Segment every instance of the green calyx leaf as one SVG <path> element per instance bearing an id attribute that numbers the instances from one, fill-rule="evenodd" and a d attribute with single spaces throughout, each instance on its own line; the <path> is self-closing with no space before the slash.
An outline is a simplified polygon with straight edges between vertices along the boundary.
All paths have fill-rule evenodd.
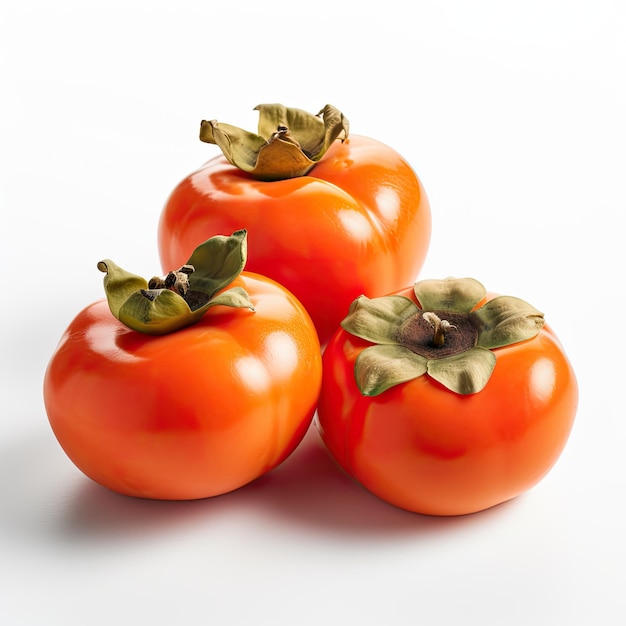
<path id="1" fill-rule="evenodd" d="M 247 258 L 247 231 L 242 229 L 229 236 L 218 235 L 210 238 L 196 248 L 186 264 L 192 266 L 196 269 L 189 277 L 189 285 L 191 290 L 206 294 L 210 298 L 234 281 L 244 269 Z"/>
<path id="2" fill-rule="evenodd" d="M 491 349 L 505 346 L 530 339 L 537 335 L 544 324 L 544 317 L 542 313 L 521 299 L 509 296 L 498 296 L 470 314 L 472 320 L 478 328 L 478 345 L 484 348 Z"/>
<path id="3" fill-rule="evenodd" d="M 480 392 L 486 385 L 495 367 L 497 357 L 490 351 L 482 348 L 476 347 L 465 352 L 438 360 L 432 359 L 428 361 L 427 372 L 429 376 L 450 390 L 461 395 L 466 395 Z"/>
<path id="4" fill-rule="evenodd" d="M 539 333 L 544 323 L 543 314 L 521 299 L 508 296 L 499 296 L 481 305 L 486 295 L 486 290 L 477 280 L 449 278 L 442 280 L 426 280 L 415 283 L 414 290 L 419 306 L 405 296 L 393 295 L 371 299 L 361 296 L 354 301 L 342 325 L 347 332 L 376 344 L 363 350 L 355 362 L 355 378 L 362 395 L 375 396 L 395 386 L 426 374 L 454 393 L 466 395 L 480 392 L 487 384 L 496 365 L 496 355 L 491 350 L 531 339 Z"/>
<path id="5" fill-rule="evenodd" d="M 442 280 L 429 279 L 416 282 L 414 286 L 414 292 L 422 310 L 427 311 L 443 310 L 459 313 L 468 313 L 486 296 L 486 291 L 483 285 L 473 278 L 463 278 L 459 279 L 450 277 Z"/>
<path id="6" fill-rule="evenodd" d="M 396 344 L 399 329 L 407 318 L 419 311 L 418 307 L 410 299 L 403 296 L 395 295 L 371 299 L 362 295 L 353 301 L 348 314 L 341 323 L 342 328 L 353 335 L 377 344 Z"/>
<path id="7" fill-rule="evenodd" d="M 200 141 L 217 145 L 230 163 L 259 180 L 272 181 L 302 176 L 308 173 L 323 156 L 335 140 L 345 140 L 349 132 L 349 123 L 340 111 L 331 105 L 326 105 L 317 115 L 295 108 L 289 108 L 279 104 L 261 104 L 254 108 L 259 112 L 258 134 L 227 124 L 219 123 L 215 120 L 201 122 L 200 133 Z"/>
<path id="8" fill-rule="evenodd" d="M 246 230 L 239 230 L 229 237 L 219 236 L 211 238 L 196 248 L 186 265 L 162 278 L 155 277 L 148 281 L 123 269 L 109 259 L 98 262 L 98 269 L 105 273 L 104 285 L 109 307 L 113 315 L 129 328 L 146 334 L 161 335 L 173 332 L 199 321 L 211 307 L 219 305 L 255 310 L 248 294 L 242 287 L 236 287 L 222 291 L 239 276 L 245 265 L 246 257 Z"/>
<path id="9" fill-rule="evenodd" d="M 407 349 L 397 345 L 374 345 L 363 350 L 359 355 L 355 363 L 355 373 L 357 385 L 364 396 L 375 396 L 398 384 L 412 380 L 427 373 L 428 359 L 414 353 Z"/>

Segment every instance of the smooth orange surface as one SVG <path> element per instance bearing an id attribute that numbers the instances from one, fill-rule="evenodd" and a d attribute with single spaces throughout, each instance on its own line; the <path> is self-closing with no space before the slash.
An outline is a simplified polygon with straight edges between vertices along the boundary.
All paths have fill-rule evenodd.
<path id="1" fill-rule="evenodd" d="M 184 180 L 174 189 L 163 210 L 159 225 L 158 242 L 163 271 L 174 269 L 186 262 L 195 247 L 210 236 L 231 233 L 244 227 L 248 232 L 248 256 L 246 269 L 272 278 L 293 292 L 311 315 L 323 345 L 335 331 L 354 298 L 362 294 L 372 297 L 380 296 L 413 282 L 421 269 L 429 246 L 431 231 L 431 214 L 425 191 L 412 168 L 398 153 L 382 143 L 360 136 L 352 136 L 345 143 L 335 142 L 308 176 L 273 182 L 256 181 L 230 164 L 221 156 L 214 158 Z"/>
<path id="2" fill-rule="evenodd" d="M 246 288 L 257 311 L 218 306 L 210 310 L 200 322 L 180 331 L 159 337 L 145 335 L 128 329 L 113 317 L 104 299 L 87 307 L 71 322 L 49 364 L 44 381 L 44 400 L 50 423 L 61 446 L 78 468 L 95 481 L 115 491 L 134 496 L 161 499 L 196 499 L 222 494 L 246 484 L 279 464 L 294 450 L 306 432 L 313 416 L 321 382 L 321 357 L 319 343 L 312 321 L 299 302 L 279 285 L 262 277 L 244 273 L 233 284 Z"/>
<path id="3" fill-rule="evenodd" d="M 389 503 L 414 512 L 433 515 L 459 515 L 483 510 L 515 497 L 537 484 L 556 462 L 565 445 L 572 427 L 578 403 L 578 386 L 573 370 L 555 334 L 547 325 L 536 338 L 494 351 L 497 358 L 496 367 L 485 389 L 477 394 L 465 396 L 457 395 L 426 376 L 397 386 L 376 397 L 362 397 L 355 383 L 354 364 L 359 353 L 370 344 L 341 330 L 332 338 L 324 354 L 324 375 L 318 413 L 319 428 L 325 444 L 340 466 L 370 491 Z"/>

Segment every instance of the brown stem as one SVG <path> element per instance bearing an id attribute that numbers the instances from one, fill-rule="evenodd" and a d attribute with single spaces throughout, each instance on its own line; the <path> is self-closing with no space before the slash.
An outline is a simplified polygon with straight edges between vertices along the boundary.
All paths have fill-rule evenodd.
<path id="1" fill-rule="evenodd" d="M 440 347 L 444 345 L 445 341 L 446 333 L 451 330 L 456 330 L 456 326 L 452 325 L 449 321 L 439 318 L 439 316 L 433 312 L 424 312 L 423 315 L 424 320 L 428 322 L 432 327 L 434 332 L 433 334 L 432 345 L 436 347 Z"/>

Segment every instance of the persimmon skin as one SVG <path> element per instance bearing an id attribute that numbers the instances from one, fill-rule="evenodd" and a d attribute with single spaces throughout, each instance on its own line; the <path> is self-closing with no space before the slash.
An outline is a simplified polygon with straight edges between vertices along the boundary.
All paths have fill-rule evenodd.
<path id="1" fill-rule="evenodd" d="M 312 321 L 300 303 L 281 286 L 267 278 L 244 272 L 231 286 L 243 286 L 250 295 L 256 311 L 219 306 L 209 310 L 199 323 L 160 338 L 132 331 L 113 317 L 105 299 L 89 305 L 70 323 L 48 365 L 44 381 L 44 400 L 50 423 L 58 441 L 74 464 L 91 479 L 115 492 L 136 497 L 170 500 L 198 499 L 219 495 L 243 486 L 280 464 L 297 447 L 312 421 L 321 382 L 321 356 L 319 342 Z"/>
<path id="2" fill-rule="evenodd" d="M 323 346 L 345 315 L 352 300 L 363 293 L 371 297 L 381 296 L 415 280 L 425 260 L 431 237 L 431 214 L 427 196 L 420 180 L 406 160 L 385 144 L 363 136 L 352 135 L 344 142 L 335 142 L 307 176 L 269 182 L 255 180 L 231 164 L 221 155 L 210 160 L 176 186 L 162 210 L 158 231 L 158 247 L 164 273 L 180 266 L 199 243 L 211 236 L 244 228 L 249 232 L 247 270 L 271 277 L 295 294 L 311 315 Z"/>
<path id="3" fill-rule="evenodd" d="M 514 498 L 535 486 L 555 464 L 564 449 L 573 425 L 578 402 L 578 386 L 573 369 L 556 335 L 547 324 L 535 338 L 495 350 L 496 366 L 486 387 L 474 395 L 457 395 L 425 375 L 394 387 L 375 397 L 362 396 L 355 383 L 354 366 L 358 353 L 371 344 L 339 329 L 329 343 L 323 355 L 324 372 L 317 419 L 318 427 L 325 445 L 340 467 L 379 498 L 400 508 L 427 515 L 448 516 L 478 512 Z"/>

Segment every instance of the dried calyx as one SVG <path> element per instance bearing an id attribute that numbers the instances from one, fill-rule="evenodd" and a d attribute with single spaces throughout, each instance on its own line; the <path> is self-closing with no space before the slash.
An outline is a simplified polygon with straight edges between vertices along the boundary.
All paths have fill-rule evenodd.
<path id="1" fill-rule="evenodd" d="M 232 125 L 220 123 L 215 120 L 202 120 L 200 130 L 200 141 L 218 145 L 227 160 L 232 164 L 257 179 L 267 181 L 281 180 L 305 175 L 320 161 L 334 141 L 339 140 L 344 141 L 349 135 L 349 122 L 338 109 L 331 105 L 326 105 L 316 116 L 300 109 L 286 107 L 280 104 L 261 104 L 254 108 L 259 112 L 258 133 L 253 133 Z"/>

